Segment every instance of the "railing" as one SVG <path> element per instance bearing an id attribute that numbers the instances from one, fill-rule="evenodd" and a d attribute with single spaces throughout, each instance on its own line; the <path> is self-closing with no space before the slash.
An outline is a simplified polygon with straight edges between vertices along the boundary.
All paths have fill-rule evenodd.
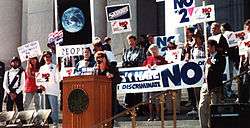
<path id="1" fill-rule="evenodd" d="M 161 128 L 164 128 L 165 123 L 164 122 L 164 108 L 165 98 L 168 92 L 171 92 L 172 96 L 173 114 L 173 127 L 176 128 L 176 117 L 177 119 L 176 112 L 176 91 L 174 90 L 170 90 L 172 91 L 167 91 L 156 94 L 147 100 L 143 102 L 141 102 L 133 106 L 134 107 L 126 108 L 128 109 L 112 117 L 105 120 L 94 126 L 94 128 L 102 128 L 111 127 L 110 124 L 111 124 L 110 122 L 115 119 L 124 115 L 128 115 L 130 114 L 131 123 L 131 127 L 134 128 L 138 127 L 137 126 L 136 119 L 137 115 L 137 111 L 141 105 L 143 105 L 147 104 L 152 100 L 158 98 L 160 99 L 160 106 L 161 110 L 160 114 L 161 120 Z"/>
<path id="2" fill-rule="evenodd" d="M 160 104 L 161 112 L 160 110 L 161 124 L 161 128 L 163 128 L 165 127 L 164 110 L 165 96 L 166 98 L 167 93 L 171 93 L 172 97 L 172 101 L 173 115 L 173 128 L 176 128 L 177 126 L 176 118 L 177 120 L 176 111 L 176 91 L 178 90 L 170 90 L 156 94 L 150 98 L 143 102 L 141 102 L 132 107 L 128 108 L 124 111 L 116 115 L 101 122 L 95 125 L 94 128 L 104 128 L 111 127 L 111 123 L 110 122 L 115 119 L 124 115 L 129 115 L 130 113 L 131 122 L 131 126 L 132 128 L 136 128 L 137 126 L 136 119 L 137 115 L 137 111 L 139 108 L 139 106 L 147 104 L 152 100 L 158 98 L 160 99 Z M 249 71 L 245 71 L 227 81 L 223 82 L 223 85 L 226 86 L 226 84 L 233 81 L 233 80 L 237 80 L 237 84 L 239 84 L 240 78 L 242 76 L 248 73 L 250 73 Z"/>

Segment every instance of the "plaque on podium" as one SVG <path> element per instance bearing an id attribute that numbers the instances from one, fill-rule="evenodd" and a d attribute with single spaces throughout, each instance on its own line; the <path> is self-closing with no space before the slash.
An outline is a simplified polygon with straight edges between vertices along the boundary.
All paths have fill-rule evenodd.
<path id="1" fill-rule="evenodd" d="M 94 126 L 108 118 L 112 117 L 112 89 L 111 80 L 104 76 L 90 75 L 86 75 L 88 76 L 76 76 L 64 78 L 63 83 L 63 119 L 62 125 L 66 128 L 89 128 Z"/>

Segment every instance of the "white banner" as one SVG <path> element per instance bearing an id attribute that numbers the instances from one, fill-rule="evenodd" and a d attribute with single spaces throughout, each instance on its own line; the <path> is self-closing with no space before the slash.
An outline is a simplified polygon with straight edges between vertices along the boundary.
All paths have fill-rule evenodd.
<path id="1" fill-rule="evenodd" d="M 204 81 L 204 74 L 203 72 L 205 60 L 198 60 L 191 62 L 193 61 L 187 62 L 181 61 L 177 63 L 175 63 L 164 65 L 157 66 L 155 69 L 149 69 L 146 67 L 124 68 L 119 69 L 120 73 L 121 78 L 122 76 L 122 81 L 117 87 L 117 93 L 134 93 L 149 92 L 160 91 L 171 90 L 187 88 L 196 87 L 201 87 Z"/>
<path id="2" fill-rule="evenodd" d="M 73 56 L 82 55 L 83 55 L 83 49 L 86 47 L 90 47 L 91 49 L 92 45 L 91 44 L 87 44 L 85 45 L 70 45 L 58 46 L 56 50 L 56 53 L 57 57 Z"/>
<path id="3" fill-rule="evenodd" d="M 112 34 L 115 34 L 128 32 L 132 31 L 131 24 L 130 25 L 130 20 L 128 19 L 124 19 L 126 20 L 113 21 L 111 22 Z"/>
<path id="4" fill-rule="evenodd" d="M 42 54 L 41 51 L 40 46 L 38 41 L 35 41 L 28 43 L 17 48 L 19 55 L 20 58 L 22 62 L 23 62 L 29 59 L 30 58 L 40 56 Z"/>

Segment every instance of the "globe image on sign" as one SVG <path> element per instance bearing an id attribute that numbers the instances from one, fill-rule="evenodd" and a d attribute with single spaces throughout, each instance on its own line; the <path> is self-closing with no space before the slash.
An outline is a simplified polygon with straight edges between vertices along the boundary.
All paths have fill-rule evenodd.
<path id="1" fill-rule="evenodd" d="M 79 8 L 75 7 L 72 7 L 68 9 L 63 13 L 62 20 L 62 25 L 65 30 L 69 32 L 74 33 L 80 31 L 84 26 L 85 22 L 85 18 L 83 13 Z"/>

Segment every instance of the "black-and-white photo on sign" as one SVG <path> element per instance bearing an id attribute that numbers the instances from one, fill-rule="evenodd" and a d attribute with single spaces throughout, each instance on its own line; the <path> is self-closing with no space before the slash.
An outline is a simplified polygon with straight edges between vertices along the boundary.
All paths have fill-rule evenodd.
<path id="1" fill-rule="evenodd" d="M 106 13 L 107 21 L 109 22 L 119 20 L 130 19 L 131 17 L 131 13 L 129 4 L 118 4 L 120 5 L 116 5 L 106 6 Z"/>

